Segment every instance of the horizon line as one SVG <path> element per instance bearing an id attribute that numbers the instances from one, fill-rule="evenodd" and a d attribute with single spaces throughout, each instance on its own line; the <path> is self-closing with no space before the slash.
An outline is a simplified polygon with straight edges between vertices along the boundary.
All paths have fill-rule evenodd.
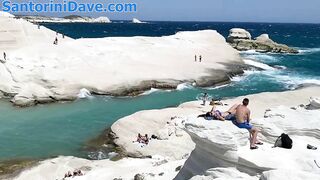
<path id="1" fill-rule="evenodd" d="M 229 20 L 231 21 L 225 20 L 157 20 L 143 19 L 137 18 L 141 21 L 158 22 L 209 22 L 228 23 L 261 23 L 268 24 L 266 23 L 275 24 L 320 24 L 320 22 L 281 22 L 277 21 L 273 22 L 265 21 L 235 21 Z M 36 16 L 42 17 L 61 18 L 63 18 L 69 16 L 76 16 L 94 18 L 103 17 L 107 17 L 109 20 L 108 16 L 99 16 L 95 17 L 91 16 L 87 16 L 77 15 L 73 14 L 60 17 L 54 16 L 36 15 L 28 15 L 12 14 L 15 16 L 31 16 L 38 17 Z M 130 21 L 133 19 L 109 19 L 112 21 Z M 137 17 L 134 17 L 132 18 L 136 18 Z"/>

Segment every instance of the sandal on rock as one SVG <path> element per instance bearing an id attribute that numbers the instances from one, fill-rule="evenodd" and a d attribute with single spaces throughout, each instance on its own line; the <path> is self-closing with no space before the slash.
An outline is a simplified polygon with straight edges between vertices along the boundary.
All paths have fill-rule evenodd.
<path id="1" fill-rule="evenodd" d="M 317 147 L 313 146 L 309 144 L 307 145 L 307 149 L 316 150 L 317 150 Z"/>
<path id="2" fill-rule="evenodd" d="M 258 146 L 253 146 L 255 147 L 250 147 L 251 150 L 258 149 Z"/>
<path id="3" fill-rule="evenodd" d="M 261 142 L 257 142 L 254 144 L 259 145 L 263 145 L 263 143 Z"/>

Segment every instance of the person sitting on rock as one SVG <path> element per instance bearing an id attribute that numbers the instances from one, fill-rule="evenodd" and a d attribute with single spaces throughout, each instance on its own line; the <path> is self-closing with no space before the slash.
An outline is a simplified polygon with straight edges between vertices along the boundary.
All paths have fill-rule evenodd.
<path id="1" fill-rule="evenodd" d="M 250 139 L 250 149 L 258 149 L 258 146 L 255 145 L 262 145 L 263 143 L 258 141 L 257 136 L 259 131 L 260 130 L 250 124 L 250 111 L 248 107 L 247 107 L 249 103 L 249 99 L 245 98 L 242 103 L 242 105 L 237 106 L 236 111 L 236 116 L 235 114 L 236 119 L 232 121 L 234 125 L 235 125 L 239 128 L 247 129 L 249 131 Z"/>
<path id="2" fill-rule="evenodd" d="M 139 132 L 138 135 L 136 142 L 141 143 L 142 143 L 143 140 L 141 134 Z"/>
<path id="3" fill-rule="evenodd" d="M 145 144 L 148 144 L 149 143 L 149 139 L 147 134 L 144 134 L 146 135 L 142 137 Z"/>

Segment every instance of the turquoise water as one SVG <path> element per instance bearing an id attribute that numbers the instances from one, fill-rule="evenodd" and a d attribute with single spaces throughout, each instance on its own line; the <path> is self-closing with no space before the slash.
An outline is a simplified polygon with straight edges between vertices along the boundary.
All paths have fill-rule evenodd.
<path id="1" fill-rule="evenodd" d="M 166 91 L 158 91 L 151 94 L 132 98 L 95 97 L 70 103 L 62 103 L 46 105 L 40 105 L 35 107 L 25 108 L 19 108 L 13 107 L 10 103 L 0 102 L 0 140 L 2 143 L 0 145 L 0 159 L 21 158 L 33 158 L 46 157 L 58 155 L 73 155 L 86 157 L 87 153 L 81 150 L 82 147 L 86 141 L 96 136 L 106 128 L 111 126 L 114 121 L 120 118 L 140 110 L 170 107 L 175 106 L 186 101 L 195 100 L 200 93 L 205 91 L 215 97 L 237 96 L 255 92 L 259 92 L 263 89 L 254 88 L 260 83 L 256 81 L 255 83 L 247 86 L 243 86 L 237 81 L 230 86 L 212 90 L 204 89 L 187 89 L 180 91 L 164 92 Z M 273 91 L 284 89 L 275 84 L 271 83 L 269 84 L 275 88 L 264 90 Z"/>
<path id="2" fill-rule="evenodd" d="M 258 71 L 254 69 L 248 71 L 241 77 L 235 77 L 230 85 L 218 88 L 211 88 L 203 89 L 186 87 L 182 90 L 168 91 L 157 91 L 150 94 L 131 98 L 114 98 L 101 96 L 69 103 L 59 103 L 26 108 L 16 108 L 4 100 L 0 102 L 0 160 L 27 158 L 44 158 L 59 155 L 71 155 L 83 157 L 88 157 L 88 152 L 82 150 L 85 142 L 97 136 L 106 128 L 110 127 L 113 122 L 120 118 L 140 110 L 171 107 L 186 101 L 194 100 L 203 92 L 208 92 L 212 97 L 219 98 L 230 97 L 268 91 L 282 91 L 295 88 L 302 84 L 309 83 L 320 84 L 320 68 L 319 64 L 320 58 L 320 25 L 279 24 L 227 23 L 159 23 L 153 22 L 153 24 L 137 25 L 116 23 L 111 25 L 81 24 L 47 24 L 48 27 L 75 37 L 89 37 L 122 36 L 143 35 L 158 36 L 172 34 L 179 30 L 216 29 L 222 34 L 226 36 L 228 30 L 232 27 L 242 27 L 250 30 L 251 34 L 269 33 L 272 38 L 279 42 L 287 43 L 292 46 L 297 47 L 302 51 L 299 55 L 287 55 L 263 54 L 248 52 L 242 54 L 242 56 L 272 66 L 282 66 L 281 70 L 274 70 Z"/>

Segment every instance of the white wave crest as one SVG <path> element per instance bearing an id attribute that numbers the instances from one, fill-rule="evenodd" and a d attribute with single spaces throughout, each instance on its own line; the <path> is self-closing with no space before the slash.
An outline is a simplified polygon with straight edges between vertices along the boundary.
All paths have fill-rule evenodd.
<path id="1" fill-rule="evenodd" d="M 229 85 L 230 84 L 226 84 L 224 85 L 217 86 L 213 87 L 208 87 L 203 89 L 212 90 L 219 89 L 225 87 Z"/>
<path id="2" fill-rule="evenodd" d="M 254 70 L 245 70 L 243 74 L 242 75 L 238 75 L 231 78 L 230 80 L 233 82 L 239 82 L 243 80 L 250 75 L 257 73 L 260 73 L 260 71 Z"/>
<path id="3" fill-rule="evenodd" d="M 313 53 L 320 52 L 320 48 L 304 48 L 306 49 L 301 49 L 300 48 L 299 53 L 304 54 L 309 54 Z"/>
<path id="4" fill-rule="evenodd" d="M 79 99 L 83 99 L 92 97 L 92 96 L 89 90 L 88 90 L 84 88 L 82 88 L 81 90 L 80 88 L 79 94 L 77 96 Z"/>
<path id="5" fill-rule="evenodd" d="M 191 85 L 193 84 L 187 83 L 181 83 L 183 84 L 179 84 L 176 89 L 176 90 L 181 91 L 186 89 L 190 89 L 195 88 Z"/>
<path id="6" fill-rule="evenodd" d="M 266 64 L 259 62 L 249 59 L 244 59 L 243 62 L 244 60 L 245 64 L 249 65 L 265 70 L 276 70 L 276 69 Z"/>
<path id="7" fill-rule="evenodd" d="M 248 51 L 243 51 L 239 53 L 241 54 L 260 54 L 262 53 L 257 52 L 254 50 L 246 50 Z"/>
<path id="8" fill-rule="evenodd" d="M 143 93 L 141 94 L 144 95 L 149 95 L 155 92 L 162 91 L 160 89 L 152 88 L 150 90 L 146 91 Z"/>
<path id="9" fill-rule="evenodd" d="M 311 84 L 320 85 L 320 79 L 314 78 L 316 77 L 311 77 L 300 75 L 295 75 L 289 74 L 291 75 L 286 75 L 280 74 L 274 71 L 275 72 L 266 72 L 265 74 L 272 77 L 274 80 L 280 83 L 285 84 L 288 89 L 294 89 L 301 85 L 307 84 Z"/>

